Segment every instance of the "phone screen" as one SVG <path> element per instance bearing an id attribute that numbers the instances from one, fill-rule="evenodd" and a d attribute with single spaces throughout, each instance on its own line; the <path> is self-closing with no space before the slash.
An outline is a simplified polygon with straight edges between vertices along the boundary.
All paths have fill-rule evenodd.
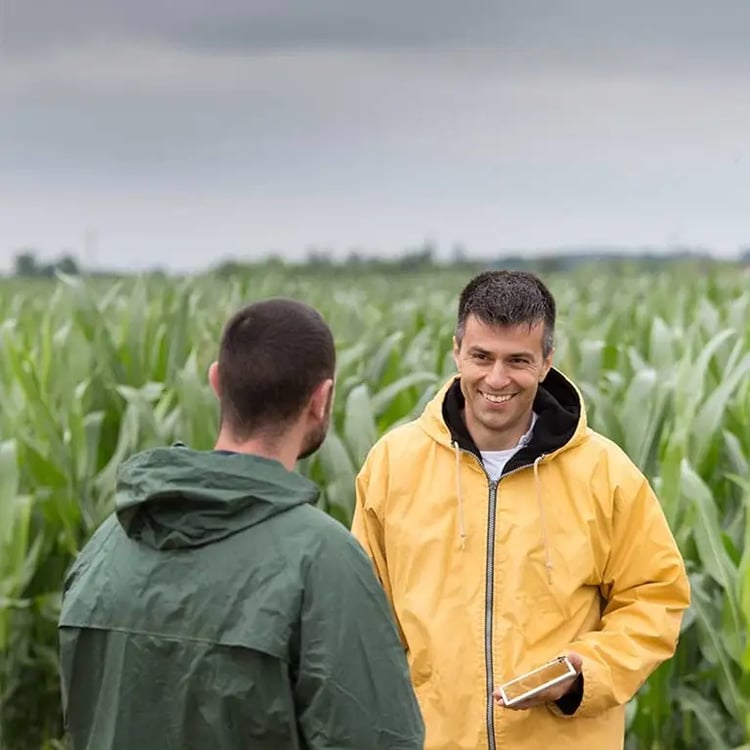
<path id="1" fill-rule="evenodd" d="M 503 687 L 508 700 L 512 701 L 520 696 L 541 686 L 557 678 L 572 676 L 569 668 L 563 660 L 556 660 L 507 683 Z"/>

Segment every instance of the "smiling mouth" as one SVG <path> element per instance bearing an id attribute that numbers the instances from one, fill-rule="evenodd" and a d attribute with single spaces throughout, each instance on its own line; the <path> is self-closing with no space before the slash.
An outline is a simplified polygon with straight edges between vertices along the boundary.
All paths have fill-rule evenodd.
<path id="1" fill-rule="evenodd" d="M 480 393 L 484 399 L 494 404 L 499 404 L 507 402 L 513 398 L 517 394 L 490 394 L 480 391 Z"/>

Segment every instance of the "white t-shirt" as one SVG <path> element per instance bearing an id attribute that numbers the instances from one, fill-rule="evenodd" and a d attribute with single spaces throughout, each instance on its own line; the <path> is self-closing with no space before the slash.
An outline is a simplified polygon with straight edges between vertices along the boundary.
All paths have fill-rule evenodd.
<path id="1" fill-rule="evenodd" d="M 481 451 L 481 454 L 485 469 L 492 481 L 496 481 L 500 476 L 506 464 L 516 452 L 525 446 L 529 441 L 533 432 L 534 426 L 537 419 L 537 414 L 532 411 L 532 417 L 531 424 L 528 430 L 520 439 L 516 446 L 509 449 L 498 451 Z"/>

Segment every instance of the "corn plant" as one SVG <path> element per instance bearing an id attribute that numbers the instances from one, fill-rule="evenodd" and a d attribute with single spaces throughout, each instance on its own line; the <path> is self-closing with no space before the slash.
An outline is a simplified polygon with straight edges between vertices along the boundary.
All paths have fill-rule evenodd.
<path id="1" fill-rule="evenodd" d="M 313 303 L 331 324 L 337 343 L 337 386 L 331 430 L 321 450 L 298 467 L 321 486 L 320 507 L 348 526 L 353 511 L 355 474 L 371 445 L 383 432 L 417 415 L 453 370 L 451 347 L 458 293 L 469 275 L 450 268 L 406 276 L 321 274 L 270 267 L 228 277 L 213 275 L 183 279 L 148 277 L 112 281 L 62 278 L 45 282 L 0 281 L 0 712 L 0 747 L 15 750 L 62 747 L 55 627 L 64 572 L 92 532 L 112 510 L 115 474 L 119 462 L 135 451 L 180 439 L 198 449 L 212 448 L 218 413 L 205 376 L 226 318 L 244 302 L 281 294 Z M 675 657 L 656 671 L 628 706 L 628 750 L 750 747 L 750 297 L 750 274 L 738 268 L 706 269 L 686 267 L 665 274 L 628 270 L 615 274 L 595 268 L 547 278 L 558 301 L 557 363 L 581 388 L 592 426 L 617 441 L 649 477 L 659 496 L 688 566 L 694 593 Z"/>

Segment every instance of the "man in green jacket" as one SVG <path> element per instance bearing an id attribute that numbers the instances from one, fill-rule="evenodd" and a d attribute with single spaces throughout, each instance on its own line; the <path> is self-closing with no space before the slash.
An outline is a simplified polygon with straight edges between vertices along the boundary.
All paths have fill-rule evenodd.
<path id="1" fill-rule="evenodd" d="M 73 750 L 313 750 L 327 748 L 367 750 L 415 750 L 423 748 L 423 724 L 389 606 L 364 551 L 344 527 L 313 506 L 319 489 L 293 470 L 297 460 L 316 451 L 327 434 L 334 386 L 335 352 L 331 331 L 315 310 L 297 302 L 277 298 L 248 306 L 231 318 L 223 333 L 218 360 L 211 366 L 208 377 L 221 405 L 220 431 L 214 450 L 201 453 L 180 445 L 141 452 L 125 462 L 119 471 L 115 512 L 92 536 L 66 578 L 59 626 L 63 709 Z"/>

